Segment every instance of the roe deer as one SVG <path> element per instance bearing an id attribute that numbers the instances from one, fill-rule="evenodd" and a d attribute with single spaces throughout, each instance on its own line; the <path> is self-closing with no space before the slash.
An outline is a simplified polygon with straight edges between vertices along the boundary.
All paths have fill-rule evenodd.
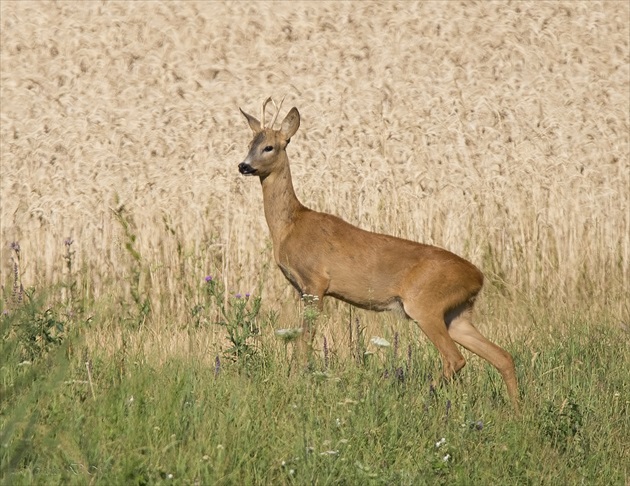
<path id="1" fill-rule="evenodd" d="M 238 167 L 241 174 L 259 176 L 262 187 L 265 217 L 271 233 L 275 260 L 285 276 L 302 296 L 308 294 L 317 297 L 320 310 L 324 296 L 331 296 L 359 307 L 377 311 L 401 309 L 405 315 L 414 320 L 439 351 L 442 359 L 444 379 L 450 380 L 466 363 L 455 342 L 490 362 L 503 376 L 513 407 L 518 411 L 518 390 L 514 364 L 511 354 L 484 337 L 471 323 L 474 302 L 483 285 L 483 274 L 472 263 L 444 249 L 399 238 L 360 229 L 335 216 L 309 209 L 300 203 L 294 191 L 286 148 L 300 124 L 300 114 L 294 106 L 282 121 L 279 131 L 273 129 L 280 107 L 276 111 L 270 126 L 265 127 L 265 108 L 271 97 L 263 103 L 261 121 L 241 110 L 254 134 L 247 156 Z M 312 339 L 311 329 L 303 329 L 303 339 Z"/>

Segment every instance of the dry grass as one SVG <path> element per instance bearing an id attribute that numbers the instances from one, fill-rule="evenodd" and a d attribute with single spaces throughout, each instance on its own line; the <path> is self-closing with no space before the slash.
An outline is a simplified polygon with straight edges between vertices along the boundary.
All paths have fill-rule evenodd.
<path id="1" fill-rule="evenodd" d="M 112 210 L 125 206 L 135 223 L 136 247 L 148 269 L 141 286 L 161 305 L 156 331 L 180 321 L 190 312 L 184 285 L 194 287 L 207 273 L 220 272 L 231 290 L 253 290 L 263 277 L 267 306 L 278 308 L 293 293 L 277 270 L 266 267 L 272 260 L 259 183 L 240 177 L 235 167 L 245 155 L 250 132 L 237 107 L 256 113 L 265 96 L 288 97 L 285 106 L 298 106 L 303 123 L 289 150 L 297 193 L 308 206 L 337 214 L 360 226 L 450 248 L 482 266 L 491 284 L 508 294 L 566 305 L 588 304 L 628 318 L 627 295 L 630 277 L 629 12 L 628 2 L 346 2 L 342 3 L 48 2 L 1 2 L 2 113 L 1 262 L 2 282 L 10 275 L 9 243 L 19 240 L 23 256 L 23 281 L 28 285 L 45 285 L 63 278 L 65 238 L 74 238 L 83 287 L 96 297 L 114 294 L 120 283 L 129 281 L 130 259 L 121 228 Z"/>

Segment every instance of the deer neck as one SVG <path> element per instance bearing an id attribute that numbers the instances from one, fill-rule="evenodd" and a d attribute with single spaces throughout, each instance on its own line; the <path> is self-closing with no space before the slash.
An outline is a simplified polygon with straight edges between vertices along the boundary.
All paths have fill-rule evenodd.
<path id="1" fill-rule="evenodd" d="M 271 234 L 275 246 L 283 239 L 298 216 L 298 214 L 304 207 L 299 201 L 294 191 L 288 159 L 286 163 L 282 164 L 282 168 L 261 179 L 265 215 Z"/>

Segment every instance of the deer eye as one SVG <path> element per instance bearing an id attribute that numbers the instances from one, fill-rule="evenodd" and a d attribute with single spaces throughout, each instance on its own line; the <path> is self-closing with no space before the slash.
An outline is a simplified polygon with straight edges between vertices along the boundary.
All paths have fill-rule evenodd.
<path id="1" fill-rule="evenodd" d="M 273 151 L 273 146 L 267 146 L 262 150 L 265 152 L 269 152 Z"/>

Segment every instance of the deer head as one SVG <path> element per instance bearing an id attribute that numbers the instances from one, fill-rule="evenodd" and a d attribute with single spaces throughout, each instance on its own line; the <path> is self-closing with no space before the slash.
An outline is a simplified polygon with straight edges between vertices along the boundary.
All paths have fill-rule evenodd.
<path id="1" fill-rule="evenodd" d="M 276 112 L 270 126 L 265 128 L 265 108 L 270 101 L 275 105 L 269 97 L 262 105 L 261 122 L 239 108 L 247 120 L 254 136 L 250 144 L 248 154 L 244 161 L 238 165 L 239 172 L 244 175 L 254 175 L 265 178 L 287 161 L 285 149 L 291 138 L 299 128 L 300 116 L 297 108 L 293 107 L 282 121 L 279 131 L 273 128 L 282 103 L 276 108 Z"/>

